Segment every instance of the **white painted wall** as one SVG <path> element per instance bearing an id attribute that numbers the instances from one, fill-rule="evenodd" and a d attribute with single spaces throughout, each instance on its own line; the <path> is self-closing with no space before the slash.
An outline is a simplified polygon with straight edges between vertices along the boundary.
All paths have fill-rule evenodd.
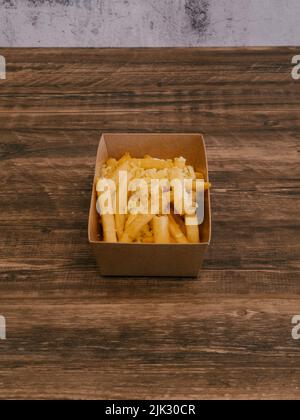
<path id="1" fill-rule="evenodd" d="M 0 0 L 0 47 L 56 46 L 61 47 L 119 47 L 200 46 L 294 46 L 300 45 L 300 0 Z"/>

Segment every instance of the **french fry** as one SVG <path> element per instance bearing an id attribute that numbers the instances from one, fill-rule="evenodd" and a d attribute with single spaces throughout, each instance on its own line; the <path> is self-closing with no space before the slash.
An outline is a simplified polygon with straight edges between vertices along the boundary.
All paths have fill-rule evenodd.
<path id="1" fill-rule="evenodd" d="M 120 240 L 124 232 L 125 222 L 125 215 L 121 214 L 116 214 L 115 217 L 116 230 L 118 239 Z"/>
<path id="2" fill-rule="evenodd" d="M 170 232 L 172 236 L 176 241 L 176 243 L 187 244 L 190 242 L 188 240 L 181 230 L 179 226 L 174 219 L 172 215 L 169 215 L 169 226 Z"/>
<path id="3" fill-rule="evenodd" d="M 187 238 L 190 243 L 198 243 L 200 242 L 200 238 L 198 222 L 197 216 L 186 216 L 185 218 L 185 222 L 186 228 Z"/>
<path id="4" fill-rule="evenodd" d="M 115 218 L 116 217 L 112 214 L 106 214 L 103 200 L 99 199 L 98 202 L 100 208 L 101 218 L 103 230 L 103 238 L 104 242 L 109 242 L 114 243 L 118 242 L 116 231 Z M 98 197 L 102 195 L 99 193 L 97 193 Z"/>
<path id="5" fill-rule="evenodd" d="M 135 219 L 125 230 L 120 241 L 122 243 L 131 243 L 138 237 L 139 233 L 143 228 L 146 225 L 151 222 L 154 216 L 152 215 L 137 215 Z"/>
<path id="6" fill-rule="evenodd" d="M 205 182 L 204 186 L 204 190 L 207 191 L 211 188 L 212 184 L 209 182 Z"/>
<path id="7" fill-rule="evenodd" d="M 112 175 L 111 178 L 116 184 L 118 187 L 119 181 L 119 175 L 121 171 L 123 172 L 127 172 L 128 179 L 129 178 L 131 177 L 129 176 L 131 172 L 130 161 L 128 160 L 118 167 Z M 130 179 L 127 180 L 130 181 Z"/>
<path id="8" fill-rule="evenodd" d="M 204 191 L 208 191 L 211 187 L 213 185 L 209 182 L 204 182 Z M 193 183 L 193 191 L 196 191 L 197 187 L 197 185 L 195 181 Z"/>
<path id="9" fill-rule="evenodd" d="M 134 223 L 137 218 L 137 215 L 133 214 L 130 214 L 127 219 L 125 223 L 125 229 L 123 230 L 127 230 L 132 223 Z"/>
<path id="10" fill-rule="evenodd" d="M 125 154 L 118 162 L 116 159 L 110 158 L 107 160 L 106 165 L 107 166 L 111 169 L 110 170 L 106 175 L 107 178 L 112 178 L 117 172 L 120 166 L 132 158 L 130 156 L 129 154 Z"/>
<path id="11" fill-rule="evenodd" d="M 153 223 L 154 239 L 155 243 L 165 244 L 170 243 L 169 222 L 168 216 L 155 216 L 153 219 Z"/>
<path id="12" fill-rule="evenodd" d="M 132 159 L 131 155 L 129 153 L 125 153 L 118 162 L 118 166 L 120 166 L 126 162 L 131 161 Z"/>
<path id="13" fill-rule="evenodd" d="M 196 173 L 195 171 L 196 178 L 199 179 L 204 179 L 204 176 L 202 172 L 198 171 Z"/>
<path id="14" fill-rule="evenodd" d="M 116 159 L 112 158 L 111 158 L 109 159 L 108 159 L 106 163 L 108 167 L 114 168 L 118 165 L 118 161 Z"/>
<path id="15" fill-rule="evenodd" d="M 102 218 L 103 234 L 104 238 L 104 242 L 114 243 L 118 242 L 117 239 L 115 223 L 114 215 L 104 214 L 103 213 Z"/>
<path id="16" fill-rule="evenodd" d="M 164 185 L 158 185 L 156 186 L 158 187 L 151 191 L 151 200 L 150 204 L 151 212 L 155 214 L 155 213 L 160 214 L 166 214 L 168 213 L 170 208 L 172 191 L 171 192 L 169 188 L 164 190 Z M 151 205 L 154 204 L 155 202 L 155 205 Z"/>
<path id="17" fill-rule="evenodd" d="M 174 166 L 181 169 L 184 169 L 186 165 L 186 159 L 182 157 L 180 158 L 175 158 L 174 161 Z"/>
<path id="18" fill-rule="evenodd" d="M 172 164 L 169 162 L 165 160 L 153 158 L 149 156 L 145 157 L 147 158 L 141 159 L 136 159 L 135 162 L 142 168 L 147 170 L 148 169 L 156 169 L 158 170 L 170 168 L 172 167 Z"/>
<path id="19" fill-rule="evenodd" d="M 171 213 L 173 218 L 178 225 L 185 236 L 186 236 L 186 227 L 185 223 L 183 219 L 180 215 L 173 212 Z"/>
<path id="20" fill-rule="evenodd" d="M 184 174 L 183 170 L 177 167 L 172 167 L 169 171 L 169 180 L 171 181 L 176 179 L 177 180 L 182 180 L 182 182 L 184 178 Z"/>

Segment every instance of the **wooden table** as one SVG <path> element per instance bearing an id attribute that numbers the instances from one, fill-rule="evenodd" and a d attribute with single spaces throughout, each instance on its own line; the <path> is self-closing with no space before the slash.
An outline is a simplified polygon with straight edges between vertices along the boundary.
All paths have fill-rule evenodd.
<path id="1" fill-rule="evenodd" d="M 1 49 L 7 61 L 7 79 L 0 82 L 0 312 L 7 320 L 7 341 L 0 341 L 0 398 L 75 398 L 124 399 L 299 398 L 300 376 L 300 341 L 292 340 L 292 317 L 300 313 L 299 200 L 300 82 L 291 78 L 291 59 L 300 50 L 290 49 L 153 49 L 113 50 Z M 100 278 L 87 241 L 87 220 L 96 151 L 101 131 L 158 132 L 203 132 L 206 138 L 211 178 L 213 183 L 213 238 L 204 268 L 198 279 L 108 279 Z"/>

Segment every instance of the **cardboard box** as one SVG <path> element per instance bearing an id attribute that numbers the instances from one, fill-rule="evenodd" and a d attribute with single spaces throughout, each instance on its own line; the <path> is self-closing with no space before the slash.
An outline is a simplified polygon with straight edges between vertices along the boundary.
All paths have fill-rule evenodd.
<path id="1" fill-rule="evenodd" d="M 88 228 L 89 240 L 94 252 L 102 276 L 132 276 L 193 277 L 197 276 L 202 266 L 204 255 L 211 238 L 211 220 L 210 191 L 205 192 L 205 221 L 200 227 L 202 244 L 168 244 L 164 245 L 156 244 L 113 244 L 101 242 L 99 231 L 99 216 L 96 210 L 97 195 L 96 190 L 96 179 L 100 174 L 101 168 L 109 156 L 118 159 L 128 152 L 135 158 L 143 158 L 147 154 L 163 159 L 173 158 L 182 156 L 186 158 L 188 163 L 201 170 L 205 175 L 205 181 L 209 181 L 205 145 L 202 135 L 194 134 L 102 134 L 97 155 L 95 177 L 93 188 Z"/>

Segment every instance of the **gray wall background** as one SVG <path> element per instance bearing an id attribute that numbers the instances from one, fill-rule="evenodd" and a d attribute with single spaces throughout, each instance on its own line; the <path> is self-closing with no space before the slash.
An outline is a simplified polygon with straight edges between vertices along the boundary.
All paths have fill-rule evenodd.
<path id="1" fill-rule="evenodd" d="M 300 44 L 300 0 L 0 0 L 0 47 L 48 47 L 52 46 L 63 47 L 104 47 L 213 46 L 296 46 Z"/>

